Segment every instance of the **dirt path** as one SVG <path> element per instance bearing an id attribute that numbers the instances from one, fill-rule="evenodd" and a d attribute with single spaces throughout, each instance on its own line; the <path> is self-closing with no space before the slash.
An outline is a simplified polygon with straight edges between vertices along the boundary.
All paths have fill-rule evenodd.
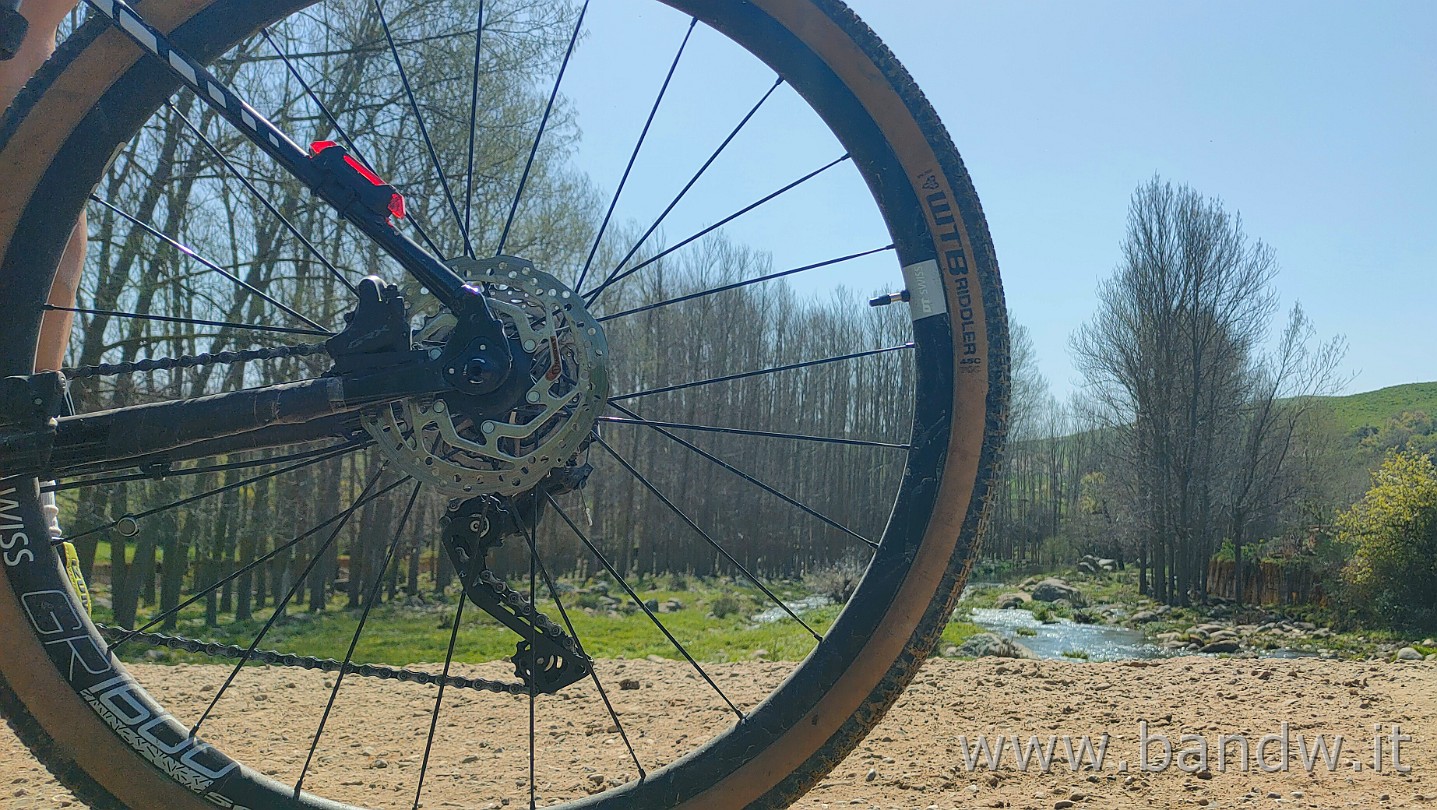
<path id="1" fill-rule="evenodd" d="M 1190 807 L 1437 808 L 1437 665 L 1177 658 L 1146 666 L 997 660 L 929 662 L 896 708 L 857 751 L 796 807 L 803 808 L 1145 808 Z M 306 787 L 383 807 L 410 807 L 434 690 L 405 684 L 347 681 Z M 525 805 L 522 769 L 527 761 L 527 700 L 449 691 L 426 784 L 425 808 L 499 808 Z M 276 670 L 246 672 L 206 727 L 205 736 L 258 769 L 292 781 L 327 695 L 322 674 Z M 671 662 L 605 661 L 600 671 L 646 765 L 657 763 L 731 721 L 683 664 Z M 634 768 L 602 709 L 580 689 L 553 701 L 540 713 L 538 782 L 541 803 L 587 792 L 592 786 L 633 778 Z M 73 801 L 8 733 L 0 743 L 0 808 L 73 807 Z M 1020 772 L 1008 747 L 996 771 L 965 769 L 962 737 L 998 736 L 1058 735 L 1051 773 Z M 182 717 L 192 717 L 227 671 L 215 666 L 140 666 L 136 673 Z M 1236 742 L 1228 743 L 1226 769 L 1218 767 L 1218 735 L 1246 735 L 1254 749 L 1264 734 L 1281 734 L 1285 722 L 1290 738 L 1286 772 L 1239 771 Z M 1196 749 L 1182 734 L 1202 735 L 1210 745 L 1207 773 L 1139 773 L 1138 738 L 1141 722 L 1147 722 L 1150 767 L 1162 759 L 1161 734 L 1178 749 Z M 756 701 L 789 670 L 789 664 L 747 663 L 709 667 L 721 686 L 741 705 Z M 1097 737 L 1110 734 L 1103 770 L 1069 770 L 1062 734 Z M 1301 764 L 1303 743 L 1311 750 L 1317 734 L 1345 737 L 1336 773 L 1321 764 L 1310 775 Z M 1384 769 L 1372 770 L 1373 724 L 1382 724 Z M 1413 739 L 1400 742 L 1402 774 L 1393 767 L 1390 737 L 1393 726 Z M 1276 741 L 1266 747 L 1269 767 L 1281 760 Z M 639 689 L 617 689 L 622 679 L 637 680 Z M 501 674 L 490 665 L 469 671 Z"/>

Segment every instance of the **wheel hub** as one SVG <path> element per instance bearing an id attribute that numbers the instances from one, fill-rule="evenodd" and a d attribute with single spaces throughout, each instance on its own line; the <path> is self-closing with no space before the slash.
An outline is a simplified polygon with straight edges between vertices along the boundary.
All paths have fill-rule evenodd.
<path id="1" fill-rule="evenodd" d="M 501 321 L 515 361 L 509 380 L 499 393 L 504 401 L 455 393 L 403 400 L 364 412 L 363 425 L 389 459 L 407 474 L 448 494 L 459 497 L 483 494 L 512 495 L 529 490 L 553 470 L 567 465 L 586 446 L 610 389 L 607 373 L 608 349 L 603 330 L 575 292 L 525 259 L 501 256 L 482 260 L 459 258 L 448 263 L 452 270 L 483 291 L 492 312 Z M 411 280 L 400 286 L 414 330 L 414 345 L 437 357 L 458 322 L 430 293 Z M 456 367 L 457 375 L 475 371 Z"/>

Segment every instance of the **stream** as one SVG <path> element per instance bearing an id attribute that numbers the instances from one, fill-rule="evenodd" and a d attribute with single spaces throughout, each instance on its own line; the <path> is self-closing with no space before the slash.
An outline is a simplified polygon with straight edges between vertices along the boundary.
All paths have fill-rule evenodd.
<path id="1" fill-rule="evenodd" d="M 1065 618 L 1046 624 L 1036 619 L 1028 610 L 971 609 L 971 621 L 987 630 L 1016 641 L 1044 659 L 1062 659 L 1064 651 L 1084 651 L 1089 661 L 1106 661 L 1168 657 L 1171 653 L 1148 641 L 1141 631 L 1115 625 L 1079 624 Z M 1019 627 L 1033 631 L 1035 635 L 1019 634 Z"/>

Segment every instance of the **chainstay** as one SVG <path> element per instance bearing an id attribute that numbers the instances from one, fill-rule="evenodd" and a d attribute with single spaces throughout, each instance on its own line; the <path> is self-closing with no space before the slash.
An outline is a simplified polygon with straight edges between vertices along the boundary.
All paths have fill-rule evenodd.
<path id="1" fill-rule="evenodd" d="M 269 665 L 294 667 L 327 672 L 351 674 L 387 680 L 434 685 L 438 685 L 441 681 L 448 687 L 517 695 L 530 693 L 526 684 L 450 675 L 445 677 L 429 672 L 371 664 L 346 664 L 331 658 L 324 659 L 268 650 L 257 650 L 247 654 L 247 648 L 214 642 L 208 642 L 176 635 L 129 630 L 97 623 L 103 637 L 112 644 L 124 640 L 137 640 L 152 646 L 228 659 L 244 659 Z"/>
<path id="2" fill-rule="evenodd" d="M 108 363 L 64 369 L 63 374 L 70 380 L 101 376 L 118 376 L 135 373 L 222 364 L 230 364 L 246 362 L 308 356 L 326 353 L 326 343 L 319 343 L 286 345 L 239 351 L 227 351 L 169 358 L 146 359 L 121 363 Z"/>

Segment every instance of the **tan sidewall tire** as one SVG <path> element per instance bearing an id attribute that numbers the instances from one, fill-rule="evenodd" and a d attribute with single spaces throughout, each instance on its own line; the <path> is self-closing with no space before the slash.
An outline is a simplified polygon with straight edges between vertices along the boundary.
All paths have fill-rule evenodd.
<path id="1" fill-rule="evenodd" d="M 905 179 L 885 178 L 883 183 L 907 182 L 923 216 L 930 244 L 906 249 L 938 260 L 954 347 L 951 356 L 925 359 L 954 365 L 931 374 L 950 378 L 951 402 L 942 404 L 951 424 L 935 492 L 926 492 L 933 509 L 900 582 L 895 582 L 875 631 L 842 673 L 808 673 L 827 685 L 798 722 L 788 722 L 700 792 L 676 784 L 672 798 L 688 807 L 783 806 L 803 792 L 846 755 L 894 701 L 928 654 L 942 629 L 974 555 L 991 471 L 997 461 L 1007 401 L 1006 330 L 993 250 L 970 181 L 935 114 L 891 55 L 841 4 L 827 0 L 752 0 L 752 5 L 801 38 L 876 123 Z M 22 737 L 57 775 L 97 806 L 198 808 L 212 806 L 176 784 L 110 731 L 55 667 L 37 638 L 29 633 L 10 579 L 0 577 L 0 627 L 6 628 L 4 654 L 0 658 L 0 700 Z M 0 244 L 11 245 L 28 200 L 35 194 L 56 154 L 115 79 L 136 62 L 138 50 L 111 30 L 51 68 L 46 93 L 26 100 L 30 114 L 0 133 L 0 172 L 9 187 L 0 205 Z M 173 29 L 219 0 L 148 0 L 141 11 L 162 30 Z M 664 0 L 703 18 L 719 0 Z M 677 772 L 715 747 L 711 745 L 665 770 Z M 599 801 L 622 802 L 623 794 L 662 783 L 662 771 L 655 782 Z M 932 481 L 906 482 L 918 488 Z"/>

